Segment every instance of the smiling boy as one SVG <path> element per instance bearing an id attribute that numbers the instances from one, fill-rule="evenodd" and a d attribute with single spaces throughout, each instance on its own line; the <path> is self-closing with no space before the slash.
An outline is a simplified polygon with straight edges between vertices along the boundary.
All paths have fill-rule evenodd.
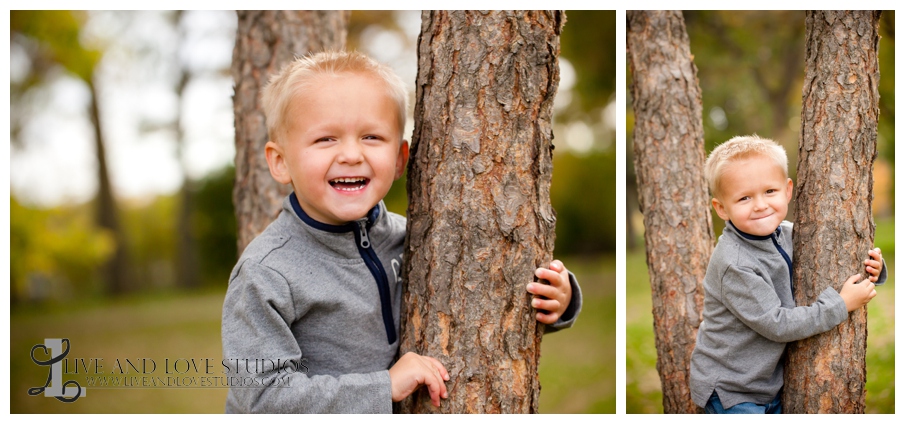
<path id="1" fill-rule="evenodd" d="M 230 369 L 230 376 L 251 377 L 251 386 L 231 386 L 227 399 L 226 412 L 292 412 L 391 413 L 392 403 L 404 399 L 421 386 L 426 386 L 435 407 L 448 395 L 445 385 L 450 376 L 438 360 L 410 352 L 397 359 L 401 295 L 401 268 L 405 230 L 405 218 L 387 211 L 382 200 L 395 179 L 401 177 L 410 152 L 402 134 L 405 122 L 406 87 L 390 69 L 359 53 L 327 52 L 295 60 L 274 76 L 262 95 L 270 139 L 264 150 L 273 179 L 294 188 L 277 219 L 247 246 L 232 272 L 223 309 L 222 334 L 225 360 L 262 358 L 268 361 L 304 365 L 303 372 L 280 369 Z M 548 280 L 551 285 L 531 284 L 529 290 L 537 296 L 538 320 L 556 329 L 570 327 L 580 309 L 580 289 L 560 261 L 554 261 L 549 269 L 537 269 L 536 276 Z"/>
<path id="2" fill-rule="evenodd" d="M 787 342 L 803 339 L 828 330 L 843 322 L 850 312 L 868 303 L 877 294 L 873 286 L 885 283 L 886 275 L 879 249 L 870 250 L 865 265 L 869 278 L 858 283 L 859 275 L 850 276 L 838 293 L 829 285 L 811 306 L 796 306 L 792 293 L 792 224 L 785 220 L 794 182 L 788 177 L 786 152 L 774 141 L 753 136 L 734 137 L 717 147 L 706 160 L 705 175 L 713 195 L 712 206 L 721 218 L 727 221 L 710 260 L 704 281 L 705 295 L 703 317 L 690 365 L 690 384 L 694 402 L 708 413 L 781 413 L 781 390 L 783 383 L 783 355 Z"/>

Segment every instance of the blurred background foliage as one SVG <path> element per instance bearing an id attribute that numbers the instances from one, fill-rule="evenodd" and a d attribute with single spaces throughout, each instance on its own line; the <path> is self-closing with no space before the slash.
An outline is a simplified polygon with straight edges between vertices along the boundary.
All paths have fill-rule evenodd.
<path id="1" fill-rule="evenodd" d="M 67 404 L 24 394 L 47 375 L 32 363 L 27 351 L 46 337 L 71 337 L 78 357 L 169 356 L 219 357 L 219 313 L 229 274 L 236 260 L 236 224 L 232 204 L 234 173 L 230 62 L 237 21 L 232 11 L 11 11 L 10 284 L 13 412 L 222 412 L 224 390 L 209 390 L 188 402 L 175 390 L 95 391 L 89 400 Z M 541 363 L 542 412 L 615 412 L 615 30 L 615 11 L 570 11 L 562 34 L 561 81 L 555 104 L 555 143 L 552 203 L 558 214 L 556 253 L 579 276 L 585 296 L 585 310 L 575 328 L 551 336 Z M 395 68 L 404 80 L 411 81 L 410 96 L 413 102 L 419 11 L 353 11 L 349 25 L 348 48 L 361 50 Z M 114 296 L 104 268 L 120 249 L 125 253 L 127 290 Z M 397 181 L 385 201 L 391 210 L 404 215 L 407 203 L 404 180 Z M 97 175 L 107 166 L 113 203 L 107 207 L 99 199 L 104 188 Z M 117 226 L 109 227 L 97 217 L 106 207 L 116 218 Z M 94 131 L 104 134 L 105 158 L 94 148 Z M 187 261 L 192 265 L 191 281 L 179 278 Z M 100 111 L 96 120 L 89 111 L 93 95 Z"/>
<path id="2" fill-rule="evenodd" d="M 790 176 L 795 180 L 796 174 L 805 52 L 805 11 L 683 11 L 702 94 L 705 148 L 708 153 L 717 145 L 736 135 L 756 134 L 773 139 L 783 145 L 788 155 Z M 634 121 L 630 85 L 627 85 L 626 121 L 627 133 L 626 181 L 627 185 L 626 342 L 626 379 L 627 413 L 654 413 L 663 412 L 659 377 L 655 368 L 656 358 L 651 312 L 651 292 L 646 268 L 643 232 L 643 216 L 639 208 L 633 163 L 632 132 Z M 880 110 L 878 134 L 878 157 L 874 165 L 873 210 L 877 226 L 875 244 L 882 249 L 889 269 L 894 270 L 894 111 L 895 96 L 894 11 L 884 11 L 881 16 L 878 60 L 880 67 Z M 869 307 L 867 412 L 894 413 L 894 276 L 890 272 L 890 280 Z M 715 234 L 719 237 L 725 224 L 711 209 Z M 794 221 L 794 197 L 787 220 Z M 631 69 L 627 66 L 627 84 L 631 84 Z"/>

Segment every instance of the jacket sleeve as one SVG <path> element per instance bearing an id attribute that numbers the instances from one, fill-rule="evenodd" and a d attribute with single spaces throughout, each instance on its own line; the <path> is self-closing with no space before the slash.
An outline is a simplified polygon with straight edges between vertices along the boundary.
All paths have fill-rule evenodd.
<path id="1" fill-rule="evenodd" d="M 326 375 L 307 375 L 303 349 L 290 329 L 296 319 L 294 298 L 287 281 L 280 273 L 268 267 L 250 260 L 246 260 L 239 264 L 229 285 L 224 303 L 222 320 L 223 364 L 230 386 L 225 412 L 245 413 L 392 413 L 392 394 L 388 371 L 334 376 Z"/>
<path id="2" fill-rule="evenodd" d="M 746 325 L 764 337 L 776 342 L 789 342 L 806 338 L 827 331 L 844 321 L 849 316 L 843 299 L 832 287 L 827 287 L 812 305 L 790 308 L 782 307 L 780 300 L 771 284 L 758 275 L 750 268 L 730 266 L 723 276 L 721 290 L 723 301 L 727 308 Z"/>
<path id="3" fill-rule="evenodd" d="M 888 277 L 887 272 L 887 266 L 884 258 L 882 261 L 882 268 L 880 274 L 876 283 L 874 284 L 877 286 L 884 285 L 887 280 Z"/>
<path id="4" fill-rule="evenodd" d="M 574 274 L 570 271 L 569 274 L 569 279 L 572 294 L 569 305 L 563 315 L 554 323 L 550 325 L 545 325 L 544 330 L 544 334 L 552 333 L 564 329 L 572 327 L 574 324 L 581 310 L 582 302 L 582 295 L 580 287 Z"/>

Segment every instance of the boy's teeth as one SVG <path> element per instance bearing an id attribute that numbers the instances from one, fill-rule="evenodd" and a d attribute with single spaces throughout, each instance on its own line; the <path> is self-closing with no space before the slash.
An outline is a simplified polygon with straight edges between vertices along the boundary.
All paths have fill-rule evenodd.
<path id="1" fill-rule="evenodd" d="M 329 183 L 335 188 L 346 191 L 353 191 L 361 189 L 367 184 L 367 178 L 358 178 L 344 177 L 330 180 Z"/>

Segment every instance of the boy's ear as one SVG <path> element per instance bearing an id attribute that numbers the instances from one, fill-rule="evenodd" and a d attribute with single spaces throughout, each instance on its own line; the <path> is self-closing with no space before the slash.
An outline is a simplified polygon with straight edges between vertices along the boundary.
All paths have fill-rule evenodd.
<path id="1" fill-rule="evenodd" d="M 288 184 L 291 182 L 291 178 L 281 146 L 279 144 L 272 141 L 268 141 L 265 146 L 265 154 L 269 169 L 272 176 L 276 181 L 282 184 Z"/>
<path id="2" fill-rule="evenodd" d="M 712 205 L 714 209 L 717 213 L 720 218 L 724 220 L 729 220 L 729 217 L 725 210 L 725 209 L 721 202 L 716 198 L 712 198 Z"/>
<path id="3" fill-rule="evenodd" d="M 788 184 L 787 191 L 787 203 L 791 201 L 793 187 L 795 187 L 791 178 L 787 178 L 787 186 Z"/>
<path id="4" fill-rule="evenodd" d="M 394 179 L 399 179 L 404 173 L 409 156 L 409 148 L 407 140 L 402 140 L 397 157 L 396 166 L 396 170 Z"/>

